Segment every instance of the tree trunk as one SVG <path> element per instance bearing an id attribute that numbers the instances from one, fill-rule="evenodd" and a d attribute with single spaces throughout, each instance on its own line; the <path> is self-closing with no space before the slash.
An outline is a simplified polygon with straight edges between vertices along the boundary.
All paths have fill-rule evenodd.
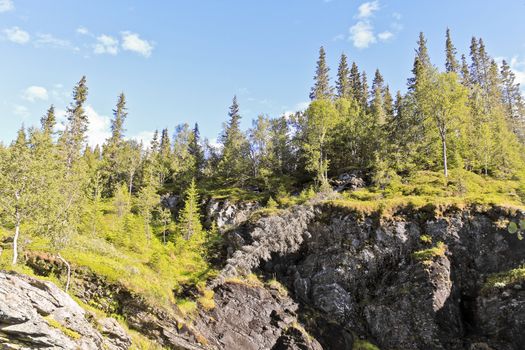
<path id="1" fill-rule="evenodd" d="M 65 290 L 67 294 L 70 284 L 71 272 L 71 268 L 69 263 L 63 258 L 62 258 L 60 254 L 58 254 L 58 258 L 66 265 L 67 271 L 67 277 L 65 289 Z"/>
<path id="2" fill-rule="evenodd" d="M 17 210 L 16 215 L 16 217 L 15 232 L 13 240 L 13 256 L 12 265 L 16 265 L 17 264 L 18 256 L 18 243 L 20 231 L 20 215 Z"/>
<path id="3" fill-rule="evenodd" d="M 448 177 L 448 170 L 447 157 L 447 153 L 446 138 L 444 137 L 442 137 L 442 143 L 443 155 L 444 173 L 445 177 Z"/>

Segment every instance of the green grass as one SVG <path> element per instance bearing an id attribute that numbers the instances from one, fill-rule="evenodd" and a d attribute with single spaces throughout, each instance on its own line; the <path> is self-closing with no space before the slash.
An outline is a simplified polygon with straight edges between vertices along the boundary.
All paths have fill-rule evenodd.
<path id="1" fill-rule="evenodd" d="M 414 210 L 429 209 L 438 214 L 446 210 L 453 209 L 461 210 L 469 206 L 486 206 L 498 205 L 512 208 L 525 209 L 525 175 L 519 175 L 512 179 L 504 180 L 496 179 L 460 170 L 452 170 L 448 179 L 438 172 L 420 171 L 405 179 L 396 178 L 384 189 L 366 188 L 344 193 L 340 199 L 328 201 L 333 206 L 350 210 L 362 215 L 369 215 L 377 213 L 383 216 L 389 216 L 402 209 L 410 209 Z"/>
<path id="2" fill-rule="evenodd" d="M 442 242 L 438 242 L 436 246 L 431 248 L 418 251 L 414 252 L 411 256 L 417 261 L 423 261 L 423 262 L 432 260 L 435 257 L 444 256 L 444 255 L 446 251 L 446 247 L 444 243 Z"/>
<path id="3" fill-rule="evenodd" d="M 489 276 L 486 280 L 481 292 L 482 294 L 486 294 L 492 291 L 509 286 L 516 284 L 521 284 L 525 283 L 525 266 L 522 267 L 499 273 Z"/>
<path id="4" fill-rule="evenodd" d="M 45 321 L 52 327 L 60 331 L 71 339 L 76 340 L 80 339 L 82 337 L 79 333 L 64 326 L 57 321 L 50 315 L 44 317 Z"/>
<path id="5" fill-rule="evenodd" d="M 204 281 L 216 274 L 196 248 L 179 240 L 177 243 L 169 242 L 165 245 L 161 242 L 160 228 L 153 227 L 151 237 L 146 234 L 143 219 L 131 212 L 120 218 L 114 212 L 111 202 L 102 203 L 94 235 L 91 222 L 87 219 L 80 228 L 80 233 L 74 236 L 60 254 L 74 267 L 84 267 L 111 282 L 121 284 L 132 292 L 141 296 L 154 305 L 170 309 L 172 304 L 176 302 L 173 291 L 178 289 L 181 284 L 196 284 Z M 28 235 L 23 229 L 21 240 L 30 242 L 22 246 L 24 251 L 54 254 L 49 248 L 49 239 Z M 6 249 L 0 257 L 0 268 L 13 269 L 26 274 L 33 274 L 31 270 L 21 264 L 15 267 L 10 266 L 12 251 Z M 56 279 L 52 280 L 63 287 L 63 282 Z"/>

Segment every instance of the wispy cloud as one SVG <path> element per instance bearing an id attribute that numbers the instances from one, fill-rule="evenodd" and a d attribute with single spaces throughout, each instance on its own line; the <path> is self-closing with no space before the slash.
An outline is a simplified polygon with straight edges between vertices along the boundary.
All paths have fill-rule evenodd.
<path id="1" fill-rule="evenodd" d="M 3 30 L 3 33 L 6 39 L 14 43 L 21 44 L 25 44 L 29 42 L 30 41 L 30 37 L 29 33 L 23 30 L 16 26 L 9 28 Z"/>
<path id="2" fill-rule="evenodd" d="M 393 38 L 394 34 L 392 32 L 388 31 L 385 31 L 378 34 L 378 36 L 379 40 L 383 41 L 387 41 Z"/>
<path id="3" fill-rule="evenodd" d="M 58 38 L 51 34 L 47 33 L 37 33 L 34 43 L 36 47 L 47 47 L 65 49 L 70 49 L 76 51 L 80 50 L 73 45 L 70 41 L 63 39 Z"/>
<path id="4" fill-rule="evenodd" d="M 97 54 L 105 54 L 116 55 L 118 52 L 118 47 L 119 43 L 117 39 L 112 37 L 112 36 L 107 35 L 103 34 L 99 36 L 98 35 L 96 44 L 94 46 L 94 53 Z"/>
<path id="5" fill-rule="evenodd" d="M 15 8 L 14 4 L 12 0 L 0 0 L 0 13 L 8 12 L 14 10 Z"/>
<path id="6" fill-rule="evenodd" d="M 34 102 L 37 100 L 44 100 L 42 101 L 48 100 L 48 92 L 46 88 L 39 86 L 37 86 L 33 85 L 24 90 L 24 93 L 22 94 L 22 98 L 30 102 Z"/>
<path id="7" fill-rule="evenodd" d="M 13 114 L 18 116 L 24 119 L 28 117 L 29 117 L 30 114 L 28 109 L 26 106 L 20 105 L 14 105 L 13 108 Z"/>
<path id="8" fill-rule="evenodd" d="M 139 34 L 133 33 L 128 31 L 124 31 L 121 33 L 122 37 L 122 49 L 127 51 L 131 51 L 139 54 L 147 58 L 151 56 L 153 49 L 153 44 L 150 42 L 141 38 L 140 38 Z"/>
<path id="9" fill-rule="evenodd" d="M 370 17 L 372 16 L 374 12 L 379 11 L 380 7 L 379 1 L 373 1 L 369 2 L 366 2 L 360 5 L 358 9 L 358 13 L 357 18 L 361 19 L 365 19 Z"/>
<path id="10" fill-rule="evenodd" d="M 79 26 L 76 30 L 77 33 L 83 35 L 89 35 L 91 34 L 87 28 L 82 26 Z"/>

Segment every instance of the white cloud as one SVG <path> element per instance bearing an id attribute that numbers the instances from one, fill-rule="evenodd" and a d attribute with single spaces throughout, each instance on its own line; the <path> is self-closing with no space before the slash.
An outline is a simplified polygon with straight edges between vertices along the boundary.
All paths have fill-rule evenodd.
<path id="1" fill-rule="evenodd" d="M 13 114 L 25 119 L 26 118 L 29 116 L 29 111 L 27 107 L 20 105 L 15 105 L 13 108 Z"/>
<path id="2" fill-rule="evenodd" d="M 91 146 L 102 145 L 105 141 L 105 140 L 111 136 L 110 129 L 110 118 L 106 116 L 101 115 L 95 111 L 91 105 L 86 105 L 85 112 L 89 120 L 89 124 L 87 133 L 88 143 Z"/>
<path id="3" fill-rule="evenodd" d="M 125 50 L 135 52 L 145 57 L 149 57 L 151 55 L 153 48 L 153 44 L 147 41 L 148 40 L 141 39 L 139 35 L 128 31 L 121 32 L 123 41 L 122 44 L 122 48 Z"/>
<path id="4" fill-rule="evenodd" d="M 85 27 L 81 26 L 76 29 L 76 31 L 77 33 L 83 35 L 89 35 L 90 33 L 88 29 Z"/>
<path id="5" fill-rule="evenodd" d="M 64 131 L 65 129 L 65 125 L 67 121 L 66 118 L 66 114 L 67 114 L 66 110 L 62 109 L 55 109 L 55 114 L 57 121 L 56 128 L 54 128 L 58 131 Z"/>
<path id="6" fill-rule="evenodd" d="M 0 0 L 0 13 L 8 12 L 14 10 L 14 4 L 12 0 Z"/>
<path id="7" fill-rule="evenodd" d="M 37 36 L 36 34 L 37 38 L 35 41 L 35 46 L 40 47 L 46 47 L 59 48 L 70 49 L 78 51 L 78 48 L 74 47 L 68 40 L 61 39 L 56 37 L 51 34 L 47 33 L 38 33 Z"/>
<path id="8" fill-rule="evenodd" d="M 525 90 L 525 59 L 520 60 L 518 56 L 513 56 L 511 59 L 509 64 L 515 75 L 515 81 L 521 85 L 522 90 Z"/>
<path id="9" fill-rule="evenodd" d="M 34 102 L 37 100 L 44 100 L 42 101 L 48 100 L 48 92 L 46 88 L 39 86 L 29 86 L 24 92 L 22 97 L 26 100 L 30 102 Z"/>
<path id="10" fill-rule="evenodd" d="M 372 1 L 370 2 L 366 2 L 360 5 L 358 9 L 359 13 L 358 12 L 357 18 L 365 19 L 373 15 L 373 13 L 379 10 L 380 6 L 379 1 Z"/>
<path id="11" fill-rule="evenodd" d="M 392 32 L 388 31 L 385 31 L 378 34 L 378 38 L 382 41 L 387 41 L 392 38 L 393 38 L 394 34 Z"/>
<path id="12" fill-rule="evenodd" d="M 142 131 L 137 134 L 129 137 L 126 139 L 133 140 L 134 140 L 140 143 L 142 143 L 143 147 L 149 147 L 149 146 L 154 135 L 154 132 L 150 131 Z"/>
<path id="13" fill-rule="evenodd" d="M 281 114 L 283 115 L 287 118 L 293 115 L 297 112 L 301 111 L 301 112 L 306 110 L 309 106 L 310 105 L 310 101 L 304 101 L 296 104 L 293 108 L 293 110 L 286 110 Z"/>
<path id="14" fill-rule="evenodd" d="M 359 21 L 349 29 L 350 33 L 349 39 L 352 41 L 354 46 L 360 49 L 367 48 L 372 44 L 377 42 L 376 38 L 373 31 L 373 26 L 367 21 Z"/>
<path id="15" fill-rule="evenodd" d="M 94 53 L 97 54 L 104 54 L 106 53 L 112 55 L 116 55 L 118 52 L 118 47 L 119 43 L 118 40 L 108 35 L 103 34 L 97 37 L 97 42 L 94 46 Z"/>
<path id="16" fill-rule="evenodd" d="M 30 37 L 29 33 L 23 30 L 16 26 L 13 26 L 15 27 L 4 29 L 3 32 L 7 40 L 19 44 L 25 44 L 30 41 Z"/>

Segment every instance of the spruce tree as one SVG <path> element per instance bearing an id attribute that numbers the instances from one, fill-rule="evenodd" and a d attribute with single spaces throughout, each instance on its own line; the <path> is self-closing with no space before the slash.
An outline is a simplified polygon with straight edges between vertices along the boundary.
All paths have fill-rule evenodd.
<path id="1" fill-rule="evenodd" d="M 363 111 L 367 111 L 369 106 L 368 105 L 369 96 L 367 76 L 365 71 L 364 70 L 361 74 L 361 78 L 362 76 L 360 87 L 361 87 L 359 95 L 360 95 L 360 103 L 362 110 Z"/>
<path id="2" fill-rule="evenodd" d="M 351 96 L 350 73 L 347 61 L 347 56 L 342 52 L 341 56 L 338 69 L 336 85 L 337 93 L 337 97 L 342 98 L 348 98 Z"/>
<path id="3" fill-rule="evenodd" d="M 204 152 L 201 143 L 199 127 L 196 122 L 190 136 L 189 150 L 189 154 L 193 157 L 194 161 L 194 170 L 193 175 L 197 180 L 201 178 L 204 165 L 205 161 Z"/>
<path id="4" fill-rule="evenodd" d="M 358 67 L 355 62 L 353 62 L 351 67 L 349 76 L 350 92 L 351 97 L 357 101 L 361 102 L 363 98 L 362 95 L 362 84 L 361 75 L 359 71 Z"/>
<path id="5" fill-rule="evenodd" d="M 234 97 L 228 113 L 229 119 L 223 130 L 220 141 L 223 146 L 221 155 L 218 167 L 219 173 L 223 180 L 229 183 L 236 183 L 241 184 L 246 180 L 247 170 L 247 165 L 246 160 L 248 157 L 248 143 L 244 134 L 240 128 L 240 122 L 241 118 L 238 104 L 236 96 Z"/>
<path id="6" fill-rule="evenodd" d="M 200 219 L 199 197 L 195 181 L 193 178 L 185 194 L 185 199 L 184 206 L 180 213 L 178 225 L 179 233 L 186 239 L 184 240 L 189 240 L 192 236 L 196 235 L 200 235 L 203 231 L 202 225 Z"/>
<path id="7" fill-rule="evenodd" d="M 110 139 L 110 143 L 116 144 L 120 143 L 123 139 L 124 134 L 125 130 L 123 125 L 128 113 L 127 114 L 126 99 L 124 93 L 121 93 L 118 98 L 117 104 L 115 109 L 113 109 L 113 113 L 114 117 L 111 122 L 111 128 L 112 134 Z"/>
<path id="8" fill-rule="evenodd" d="M 511 126 L 512 131 L 516 134 L 522 143 L 525 143 L 525 102 L 522 95 L 519 83 L 516 83 L 516 78 L 514 73 L 507 62 L 503 59 L 501 67 L 501 87 L 502 101 L 508 122 Z"/>
<path id="9" fill-rule="evenodd" d="M 44 116 L 41 119 L 41 129 L 43 133 L 50 136 L 54 133 L 54 129 L 56 125 L 56 120 L 55 109 L 54 105 L 51 105 Z"/>
<path id="10" fill-rule="evenodd" d="M 459 73 L 459 64 L 456 57 L 457 53 L 457 51 L 452 42 L 452 41 L 449 28 L 447 28 L 446 33 L 446 61 L 445 68 L 446 66 L 446 71 L 449 72 Z"/>
<path id="11" fill-rule="evenodd" d="M 426 40 L 423 32 L 420 32 L 418 41 L 417 43 L 418 47 L 416 50 L 412 72 L 413 76 L 409 78 L 408 83 L 409 91 L 414 91 L 417 89 L 417 85 L 424 79 L 428 73 L 428 71 L 431 67 L 431 63 L 426 44 Z"/>
<path id="12" fill-rule="evenodd" d="M 310 97 L 311 100 L 328 99 L 332 98 L 332 89 L 330 86 L 329 72 L 329 68 L 326 62 L 326 56 L 325 52 L 324 47 L 321 47 L 319 51 L 319 58 L 317 64 L 316 73 L 314 77 L 314 85 L 311 90 Z"/>
<path id="13" fill-rule="evenodd" d="M 84 148 L 89 121 L 84 109 L 84 103 L 86 102 L 88 91 L 86 84 L 86 78 L 84 75 L 74 88 L 73 95 L 74 102 L 67 108 L 67 117 L 68 123 L 62 136 L 66 149 L 66 161 L 69 168 L 71 168 L 74 162 L 80 157 L 80 153 Z"/>
<path id="14" fill-rule="evenodd" d="M 379 70 L 377 69 L 373 80 L 371 93 L 372 99 L 370 105 L 370 111 L 372 115 L 373 119 L 374 128 L 384 124 L 386 120 L 386 114 L 383 95 L 384 93 L 384 80 Z"/>

